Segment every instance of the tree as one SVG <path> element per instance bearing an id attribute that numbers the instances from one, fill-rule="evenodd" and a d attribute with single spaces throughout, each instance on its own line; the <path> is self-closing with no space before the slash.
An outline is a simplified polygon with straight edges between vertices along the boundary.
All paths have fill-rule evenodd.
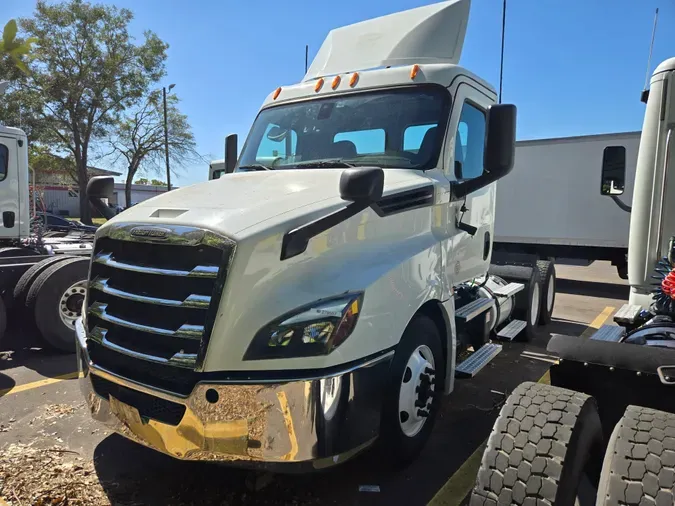
<path id="1" fill-rule="evenodd" d="M 38 0 L 35 17 L 20 20 L 21 28 L 30 36 L 40 41 L 25 81 L 18 86 L 16 100 L 29 110 L 24 116 L 32 119 L 35 124 L 34 140 L 71 154 L 75 162 L 79 190 L 81 221 L 91 224 L 91 213 L 86 197 L 87 171 L 90 149 L 95 142 L 106 137 L 122 112 L 146 93 L 152 83 L 164 76 L 167 45 L 151 32 L 145 32 L 143 44 L 136 45 L 129 34 L 128 26 L 133 17 L 131 11 L 106 5 L 93 5 L 82 0 L 70 0 L 56 4 L 48 4 L 43 0 Z"/>
<path id="2" fill-rule="evenodd" d="M 135 183 L 132 184 L 143 185 L 149 185 L 150 183 L 150 181 L 146 178 L 140 178 L 133 182 Z"/>
<path id="3" fill-rule="evenodd" d="M 150 183 L 151 185 L 158 186 L 167 186 L 167 183 L 164 181 L 157 179 L 152 179 Z"/>
<path id="4" fill-rule="evenodd" d="M 127 167 L 127 174 L 125 184 L 126 203 L 130 202 L 132 182 L 139 170 L 159 172 L 165 170 L 164 141 L 164 121 L 161 91 L 153 91 L 121 120 L 115 130 L 116 134 L 110 141 L 113 151 L 123 158 Z M 178 110 L 178 97 L 170 94 L 167 98 L 167 124 L 169 152 L 172 170 L 203 159 L 196 150 L 196 143 L 186 116 Z M 167 185 L 163 182 L 153 179 L 150 184 Z M 149 184 L 145 178 L 143 184 Z"/>

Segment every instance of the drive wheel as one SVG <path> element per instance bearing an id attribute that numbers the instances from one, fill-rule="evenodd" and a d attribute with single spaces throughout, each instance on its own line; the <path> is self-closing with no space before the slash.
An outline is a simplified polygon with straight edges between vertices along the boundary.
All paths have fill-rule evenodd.
<path id="1" fill-rule="evenodd" d="M 622 505 L 674 505 L 675 501 L 673 490 L 675 486 L 675 414 L 634 406 L 628 406 L 623 416 L 614 429 L 606 451 L 598 491 L 597 505 L 615 506 Z"/>
<path id="2" fill-rule="evenodd" d="M 397 348 L 390 370 L 391 374 L 386 389 L 383 403 L 379 444 L 389 467 L 400 468 L 408 465 L 421 451 L 429 437 L 439 408 L 441 387 L 444 374 L 444 362 L 439 331 L 435 324 L 429 317 L 420 314 L 415 316 L 405 331 Z"/>
<path id="3" fill-rule="evenodd" d="M 25 305 L 25 301 L 29 290 L 33 283 L 42 272 L 54 264 L 61 262 L 74 257 L 66 255 L 59 255 L 43 260 L 35 264 L 25 271 L 15 286 L 13 293 L 13 299 L 17 307 L 21 308 Z"/>
<path id="4" fill-rule="evenodd" d="M 595 505 L 595 488 L 600 470 L 602 446 L 602 428 L 594 399 L 588 395 L 540 383 L 526 382 L 517 387 L 503 406 L 490 434 L 470 501 L 471 506 L 514 504 L 520 505 L 531 504 L 555 506 Z"/>
<path id="5" fill-rule="evenodd" d="M 2 347 L 3 339 L 5 335 L 7 324 L 7 318 L 6 307 L 4 301 L 2 297 L 0 297 L 0 352 L 5 348 Z"/>
<path id="6" fill-rule="evenodd" d="M 75 320 L 80 316 L 85 295 L 89 262 L 88 258 L 75 257 L 51 266 L 41 273 L 31 287 L 26 298 L 26 306 L 32 309 L 36 324 L 44 340 L 53 348 L 67 352 L 75 353 Z"/>
<path id="7" fill-rule="evenodd" d="M 545 260 L 537 261 L 537 269 L 538 269 L 542 287 L 540 309 L 539 324 L 546 325 L 551 323 L 555 300 L 555 288 L 556 280 L 554 263 L 551 261 Z"/>

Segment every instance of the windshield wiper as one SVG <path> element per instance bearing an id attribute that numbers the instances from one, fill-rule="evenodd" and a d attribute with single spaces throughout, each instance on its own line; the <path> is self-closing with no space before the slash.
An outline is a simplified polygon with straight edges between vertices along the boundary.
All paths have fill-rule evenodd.
<path id="1" fill-rule="evenodd" d="M 288 168 L 294 168 L 298 167 L 303 168 L 349 168 L 356 167 L 356 165 L 339 159 L 334 159 L 330 160 L 319 160 L 303 162 L 297 163 Z"/>
<path id="2" fill-rule="evenodd" d="M 256 171 L 261 170 L 274 170 L 272 168 L 262 164 L 250 164 L 252 165 L 240 166 L 239 169 L 248 170 L 252 170 Z"/>

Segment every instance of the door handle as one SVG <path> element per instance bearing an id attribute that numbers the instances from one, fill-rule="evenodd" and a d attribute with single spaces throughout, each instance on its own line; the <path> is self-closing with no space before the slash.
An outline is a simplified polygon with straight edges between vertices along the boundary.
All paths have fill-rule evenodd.
<path id="1" fill-rule="evenodd" d="M 11 211 L 4 211 L 2 217 L 3 215 L 3 226 L 6 228 L 13 228 L 15 223 L 15 213 Z"/>

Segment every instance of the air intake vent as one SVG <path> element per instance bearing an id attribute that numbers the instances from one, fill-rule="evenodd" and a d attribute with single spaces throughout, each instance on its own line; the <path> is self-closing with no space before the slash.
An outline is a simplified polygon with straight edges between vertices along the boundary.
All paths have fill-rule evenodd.
<path id="1" fill-rule="evenodd" d="M 373 208 L 378 215 L 383 216 L 388 216 L 397 213 L 432 205 L 434 201 L 434 188 L 432 184 L 424 187 L 405 191 L 386 196 L 376 203 Z"/>

